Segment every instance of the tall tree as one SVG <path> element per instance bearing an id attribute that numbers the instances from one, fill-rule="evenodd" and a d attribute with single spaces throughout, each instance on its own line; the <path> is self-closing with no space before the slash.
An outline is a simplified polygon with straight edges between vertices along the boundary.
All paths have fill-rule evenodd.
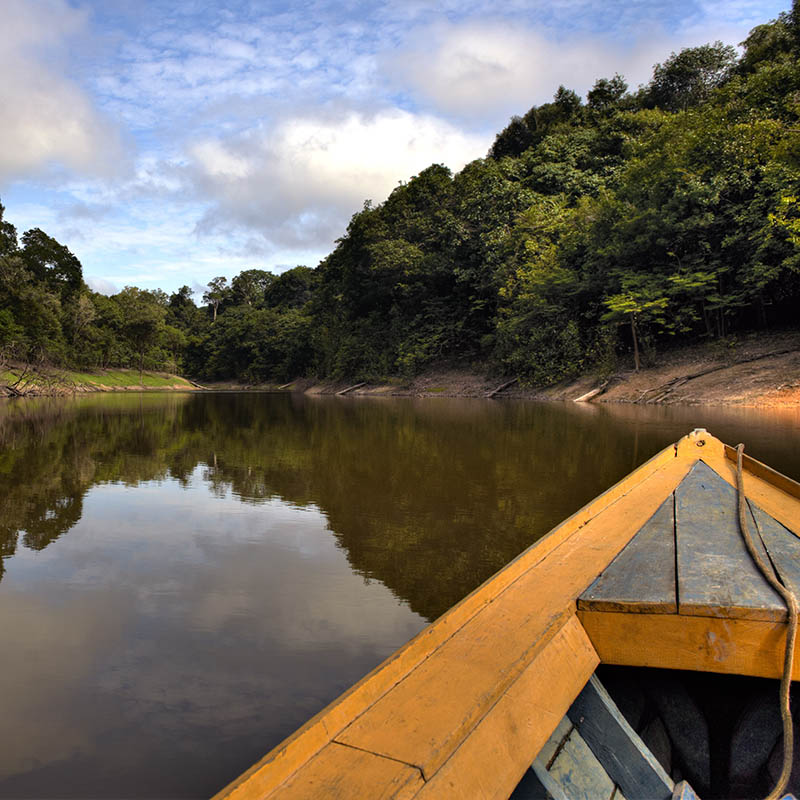
<path id="1" fill-rule="evenodd" d="M 231 299 L 234 304 L 239 305 L 260 306 L 264 301 L 265 293 L 276 278 L 271 272 L 259 269 L 249 269 L 243 271 L 233 278 L 231 284 Z"/>
<path id="2" fill-rule="evenodd" d="M 227 278 L 223 276 L 218 276 L 211 280 L 208 285 L 208 290 L 203 294 L 203 301 L 213 309 L 213 317 L 212 322 L 216 322 L 219 307 L 229 294 L 230 290 L 227 284 Z"/>
<path id="3" fill-rule="evenodd" d="M 737 62 L 736 50 L 731 46 L 718 41 L 711 44 L 685 49 L 677 54 L 673 52 L 666 61 L 655 65 L 653 78 L 648 88 L 651 102 L 657 107 L 670 111 L 682 111 L 698 105 L 707 100 L 712 90 L 722 85 L 730 76 Z"/>
<path id="4" fill-rule="evenodd" d="M 120 307 L 122 319 L 122 333 L 133 352 L 137 354 L 140 374 L 140 383 L 142 383 L 145 357 L 158 344 L 163 333 L 166 310 L 158 297 L 150 292 L 133 287 L 128 287 L 113 297 Z"/>

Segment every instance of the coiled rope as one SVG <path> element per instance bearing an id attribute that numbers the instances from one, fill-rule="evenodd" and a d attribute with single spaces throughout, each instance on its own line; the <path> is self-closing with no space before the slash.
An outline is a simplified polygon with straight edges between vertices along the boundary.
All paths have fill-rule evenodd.
<path id="1" fill-rule="evenodd" d="M 791 774 L 793 761 L 793 726 L 790 705 L 791 678 L 793 669 L 794 652 L 798 621 L 798 604 L 794 594 L 779 581 L 771 565 L 766 561 L 755 547 L 747 523 L 747 509 L 743 478 L 743 461 L 744 443 L 737 444 L 737 469 L 738 515 L 739 524 L 748 552 L 768 582 L 783 599 L 788 609 L 788 623 L 783 671 L 780 687 L 780 700 L 784 747 L 782 769 L 777 783 L 765 800 L 777 800 L 783 796 Z M 754 523 L 758 533 L 758 522 L 753 518 Z"/>

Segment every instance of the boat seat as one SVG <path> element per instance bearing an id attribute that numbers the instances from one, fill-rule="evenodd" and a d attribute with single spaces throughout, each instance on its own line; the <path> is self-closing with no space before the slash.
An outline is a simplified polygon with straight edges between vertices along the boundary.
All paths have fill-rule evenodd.
<path id="1" fill-rule="evenodd" d="M 674 794 L 676 786 L 664 769 L 626 720 L 597 677 L 593 675 L 538 755 L 511 796 L 512 800 L 640 800 L 670 800 L 674 797 L 689 800 L 694 794 Z"/>

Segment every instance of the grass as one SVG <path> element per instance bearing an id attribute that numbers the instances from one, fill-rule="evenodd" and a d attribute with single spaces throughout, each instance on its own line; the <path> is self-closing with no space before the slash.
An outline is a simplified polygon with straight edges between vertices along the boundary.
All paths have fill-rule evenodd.
<path id="1" fill-rule="evenodd" d="M 111 389 L 118 388 L 129 388 L 143 386 L 147 388 L 163 388 L 177 386 L 183 386 L 190 387 L 189 382 L 179 376 L 153 372 L 144 371 L 141 378 L 138 370 L 114 369 L 116 370 L 101 370 L 97 372 L 82 372 L 66 370 L 55 370 L 53 376 L 67 384 L 85 385 Z M 19 374 L 7 370 L 0 373 L 0 383 L 12 383 L 16 381 Z M 35 375 L 32 382 L 36 383 Z"/>
<path id="2" fill-rule="evenodd" d="M 176 376 L 145 371 L 142 375 L 141 382 L 138 370 L 104 370 L 96 373 L 82 372 L 66 372 L 66 379 L 78 383 L 88 384 L 111 387 L 130 387 L 142 385 L 146 387 L 165 387 L 179 384 L 187 386 L 191 385 L 184 379 Z"/>

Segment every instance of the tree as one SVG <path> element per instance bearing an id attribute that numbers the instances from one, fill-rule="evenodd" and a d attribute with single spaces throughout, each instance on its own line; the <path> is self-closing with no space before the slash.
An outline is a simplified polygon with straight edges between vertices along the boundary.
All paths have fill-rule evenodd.
<path id="1" fill-rule="evenodd" d="M 577 115 L 581 109 L 582 103 L 580 96 L 574 91 L 560 85 L 554 96 L 554 104 L 567 120 Z"/>
<path id="2" fill-rule="evenodd" d="M 752 73 L 760 66 L 765 66 L 782 61 L 787 57 L 798 51 L 798 44 L 797 29 L 794 23 L 795 15 L 794 10 L 791 14 L 781 13 L 776 20 L 755 27 L 742 44 L 745 52 L 738 66 L 738 71 L 743 74 Z"/>
<path id="3" fill-rule="evenodd" d="M 317 271 L 304 266 L 297 266 L 272 277 L 271 281 L 265 292 L 264 302 L 269 307 L 284 310 L 291 308 L 301 308 L 312 301 L 318 282 L 319 275 Z"/>
<path id="4" fill-rule="evenodd" d="M 664 317 L 664 312 L 669 302 L 663 287 L 656 277 L 647 275 L 628 276 L 623 277 L 622 291 L 605 299 L 604 304 L 609 311 L 601 318 L 605 321 L 626 322 L 630 325 L 634 354 L 635 371 L 640 372 L 640 325 L 646 321 L 661 321 Z"/>
<path id="5" fill-rule="evenodd" d="M 82 267 L 80 262 L 68 248 L 61 244 L 38 228 L 34 228 L 24 233 L 22 237 L 23 246 L 20 252 L 21 257 L 36 280 L 44 283 L 52 290 L 60 294 L 62 300 L 71 300 L 83 286 Z"/>
<path id="6" fill-rule="evenodd" d="M 617 73 L 610 79 L 602 78 L 597 80 L 592 88 L 587 95 L 587 104 L 590 109 L 595 110 L 604 111 L 616 106 L 623 97 L 627 91 L 628 86 L 623 77 Z"/>
<path id="7" fill-rule="evenodd" d="M 10 255 L 16 252 L 18 248 L 17 235 L 15 226 L 4 220 L 4 206 L 0 202 L 0 256 Z"/>
<path id="8" fill-rule="evenodd" d="M 125 287 L 125 289 L 113 297 L 121 308 L 122 324 L 122 332 L 132 351 L 138 355 L 140 384 L 143 380 L 143 368 L 146 354 L 158 344 L 163 333 L 166 310 L 153 293 L 133 287 Z"/>
<path id="9" fill-rule="evenodd" d="M 276 278 L 271 272 L 259 269 L 250 269 L 243 271 L 231 280 L 231 299 L 234 304 L 241 305 L 259 306 L 264 300 L 265 293 Z"/>
<path id="10" fill-rule="evenodd" d="M 682 111 L 706 101 L 712 91 L 722 85 L 730 76 L 737 61 L 736 50 L 731 46 L 717 41 L 712 44 L 683 49 L 679 54 L 673 53 L 664 63 L 655 64 L 653 78 L 648 88 L 650 101 L 657 107 L 670 111 Z"/>
<path id="11" fill-rule="evenodd" d="M 212 322 L 216 322 L 219 307 L 222 302 L 228 297 L 230 290 L 227 285 L 227 278 L 223 276 L 218 276 L 211 280 L 208 285 L 208 291 L 203 294 L 203 301 L 213 309 L 213 317 Z"/>

